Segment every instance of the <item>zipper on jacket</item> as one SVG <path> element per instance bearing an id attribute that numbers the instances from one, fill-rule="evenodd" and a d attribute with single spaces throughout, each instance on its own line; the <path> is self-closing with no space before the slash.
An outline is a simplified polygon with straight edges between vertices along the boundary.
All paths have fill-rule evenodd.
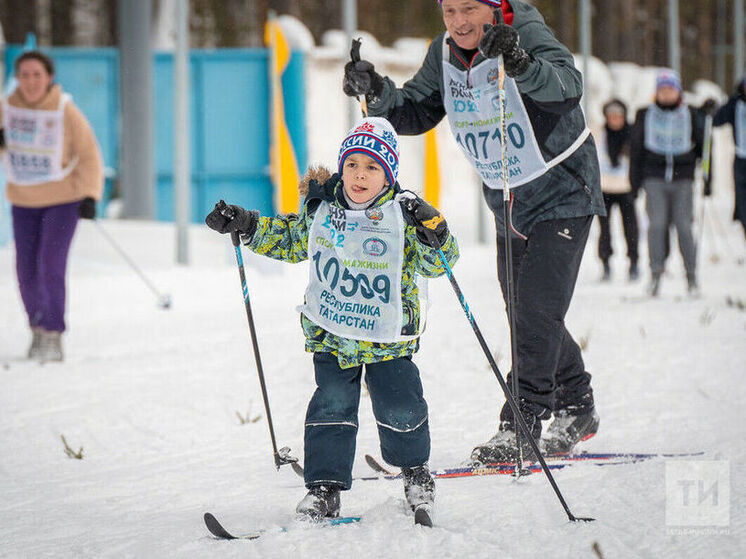
<path id="1" fill-rule="evenodd" d="M 477 50 L 472 57 L 470 62 L 468 63 L 461 57 L 451 44 L 449 39 L 447 42 L 452 54 L 458 59 L 467 70 L 466 77 L 466 82 L 467 88 L 472 88 L 473 86 L 470 79 L 470 72 L 472 68 L 472 65 L 475 59 L 478 55 L 479 51 Z"/>

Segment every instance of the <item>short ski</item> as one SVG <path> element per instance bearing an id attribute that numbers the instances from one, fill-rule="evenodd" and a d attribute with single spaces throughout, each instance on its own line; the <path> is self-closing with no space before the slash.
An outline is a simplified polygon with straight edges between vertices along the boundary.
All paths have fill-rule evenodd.
<path id="1" fill-rule="evenodd" d="M 291 467 L 296 474 L 302 478 L 304 477 L 304 468 L 299 464 L 296 462 L 291 462 Z"/>
<path id="2" fill-rule="evenodd" d="M 376 472 L 388 475 L 396 475 L 381 465 L 375 458 L 368 454 L 366 454 L 365 457 L 366 463 Z"/>
<path id="3" fill-rule="evenodd" d="M 253 532 L 237 535 L 232 534 L 225 529 L 215 517 L 210 512 L 204 514 L 204 522 L 209 532 L 215 537 L 219 539 L 230 540 L 252 540 L 257 539 L 265 533 L 264 529 Z M 334 518 L 324 519 L 316 523 L 320 526 L 335 526 L 359 522 L 362 517 L 354 516 L 348 516 Z M 290 529 L 287 527 L 282 527 L 281 531 L 285 532 Z"/>

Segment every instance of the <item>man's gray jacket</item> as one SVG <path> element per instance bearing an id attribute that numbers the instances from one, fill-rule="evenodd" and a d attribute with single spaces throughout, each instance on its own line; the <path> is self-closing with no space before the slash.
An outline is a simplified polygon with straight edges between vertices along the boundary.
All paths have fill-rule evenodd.
<path id="1" fill-rule="evenodd" d="M 518 31 L 521 47 L 527 51 L 532 60 L 527 71 L 515 78 L 516 83 L 542 154 L 547 161 L 562 153 L 583 131 L 586 126 L 580 103 L 582 92 L 582 76 L 575 67 L 572 55 L 554 36 L 536 9 L 519 0 L 509 0 L 514 13 L 513 28 Z M 598 159 L 593 139 L 590 135 L 585 142 L 568 158 L 541 176 L 513 190 L 512 224 L 518 232 L 527 236 L 536 222 L 554 219 L 606 214 L 601 191 Z M 385 78 L 382 93 L 377 97 L 368 99 L 369 116 L 384 116 L 390 121 L 400 135 L 420 135 L 439 123 L 446 114 L 444 103 L 443 55 L 444 33 L 432 41 L 421 69 L 400 89 L 389 78 Z M 479 52 L 464 52 L 448 37 L 449 61 L 457 68 L 464 70 L 474 68 L 486 60 Z M 503 230 L 503 192 L 485 187 L 484 192 L 487 203 L 494 213 L 499 235 Z"/>

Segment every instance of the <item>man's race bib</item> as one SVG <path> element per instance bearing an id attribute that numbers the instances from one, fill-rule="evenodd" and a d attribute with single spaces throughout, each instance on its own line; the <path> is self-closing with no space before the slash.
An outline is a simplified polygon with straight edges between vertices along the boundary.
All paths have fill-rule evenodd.
<path id="1" fill-rule="evenodd" d="M 501 147 L 500 99 L 498 84 L 498 59 L 485 60 L 468 72 L 456 68 L 449 61 L 449 47 L 446 42 L 447 33 L 443 42 L 443 75 L 445 90 L 443 101 L 453 135 L 462 150 L 487 186 L 494 189 L 504 189 Z M 508 186 L 513 188 L 531 181 L 542 175 L 574 153 L 587 138 L 591 131 L 586 128 L 565 151 L 549 161 L 544 159 L 533 130 L 530 119 L 514 79 L 506 77 L 505 82 L 506 96 L 507 144 Z"/>
<path id="2" fill-rule="evenodd" d="M 309 260 L 309 282 L 305 296 L 305 304 L 298 310 L 325 330 L 340 337 L 385 343 L 416 339 L 418 335 L 402 336 L 403 316 L 401 290 L 405 226 L 399 203 L 392 200 L 380 206 L 358 211 L 345 209 L 323 202 L 317 210 L 309 234 L 308 248 Z"/>
<path id="3" fill-rule="evenodd" d="M 46 182 L 62 180 L 74 168 L 76 161 L 71 162 L 66 169 L 62 167 L 62 156 L 64 136 L 64 105 L 70 99 L 69 95 L 62 95 L 57 110 L 47 110 L 25 109 L 12 106 L 5 101 L 3 105 L 3 122 L 6 144 L 4 160 L 9 181 L 19 185 L 34 185 Z"/>

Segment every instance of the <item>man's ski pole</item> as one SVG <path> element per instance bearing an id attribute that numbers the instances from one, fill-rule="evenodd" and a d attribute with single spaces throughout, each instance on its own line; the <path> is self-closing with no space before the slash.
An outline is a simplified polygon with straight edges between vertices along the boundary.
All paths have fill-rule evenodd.
<path id="1" fill-rule="evenodd" d="M 432 230 L 426 228 L 425 233 L 430 243 L 437 251 L 446 271 L 447 276 L 467 317 L 481 347 L 505 395 L 507 401 L 515 417 L 516 422 L 531 446 L 538 459 L 540 464 L 566 513 L 570 521 L 593 521 L 596 519 L 584 517 L 575 517 L 570 510 L 536 442 L 533 438 L 526 423 L 521 414 L 516 400 L 509 389 L 503 377 L 471 312 L 463 294 L 455 278 L 437 237 Z"/>
<path id="2" fill-rule="evenodd" d="M 290 455 L 290 447 L 284 447 L 278 450 L 276 440 L 270 408 L 268 396 L 260 355 L 250 301 L 240 244 L 240 236 L 238 232 L 233 232 L 230 237 L 234 247 L 248 322 L 250 333 L 257 369 L 270 435 L 275 465 L 278 470 L 282 464 L 290 464 L 298 461 L 298 459 Z M 234 216 L 227 205 L 222 212 L 224 216 L 229 217 Z"/>
<path id="3" fill-rule="evenodd" d="M 169 294 L 161 294 L 135 263 L 114 240 L 107 232 L 97 219 L 91 220 L 101 234 L 123 258 L 133 270 L 142 280 L 151 291 L 155 294 L 159 308 L 164 309 L 169 309 L 171 305 L 172 301 Z"/>
<path id="4" fill-rule="evenodd" d="M 504 229 L 505 258 L 507 293 L 507 306 L 511 347 L 512 389 L 515 400 L 519 403 L 519 373 L 518 368 L 514 284 L 512 246 L 510 231 L 511 217 L 510 213 L 511 197 L 508 174 L 507 137 L 505 76 L 504 58 L 501 53 L 498 57 L 498 79 L 501 163 L 501 169 L 503 181 Z M 516 428 L 516 445 L 517 453 L 516 468 L 514 474 L 517 478 L 531 472 L 523 469 L 523 451 L 520 440 L 520 433 Z M 502 8 L 498 8 L 493 12 L 497 24 L 503 23 Z"/>
<path id="5" fill-rule="evenodd" d="M 361 41 L 360 37 L 352 40 L 350 55 L 352 62 L 357 62 L 361 60 L 360 53 Z M 364 117 L 368 117 L 368 112 L 366 95 L 362 94 L 362 99 L 358 99 L 360 103 L 361 110 Z"/>

